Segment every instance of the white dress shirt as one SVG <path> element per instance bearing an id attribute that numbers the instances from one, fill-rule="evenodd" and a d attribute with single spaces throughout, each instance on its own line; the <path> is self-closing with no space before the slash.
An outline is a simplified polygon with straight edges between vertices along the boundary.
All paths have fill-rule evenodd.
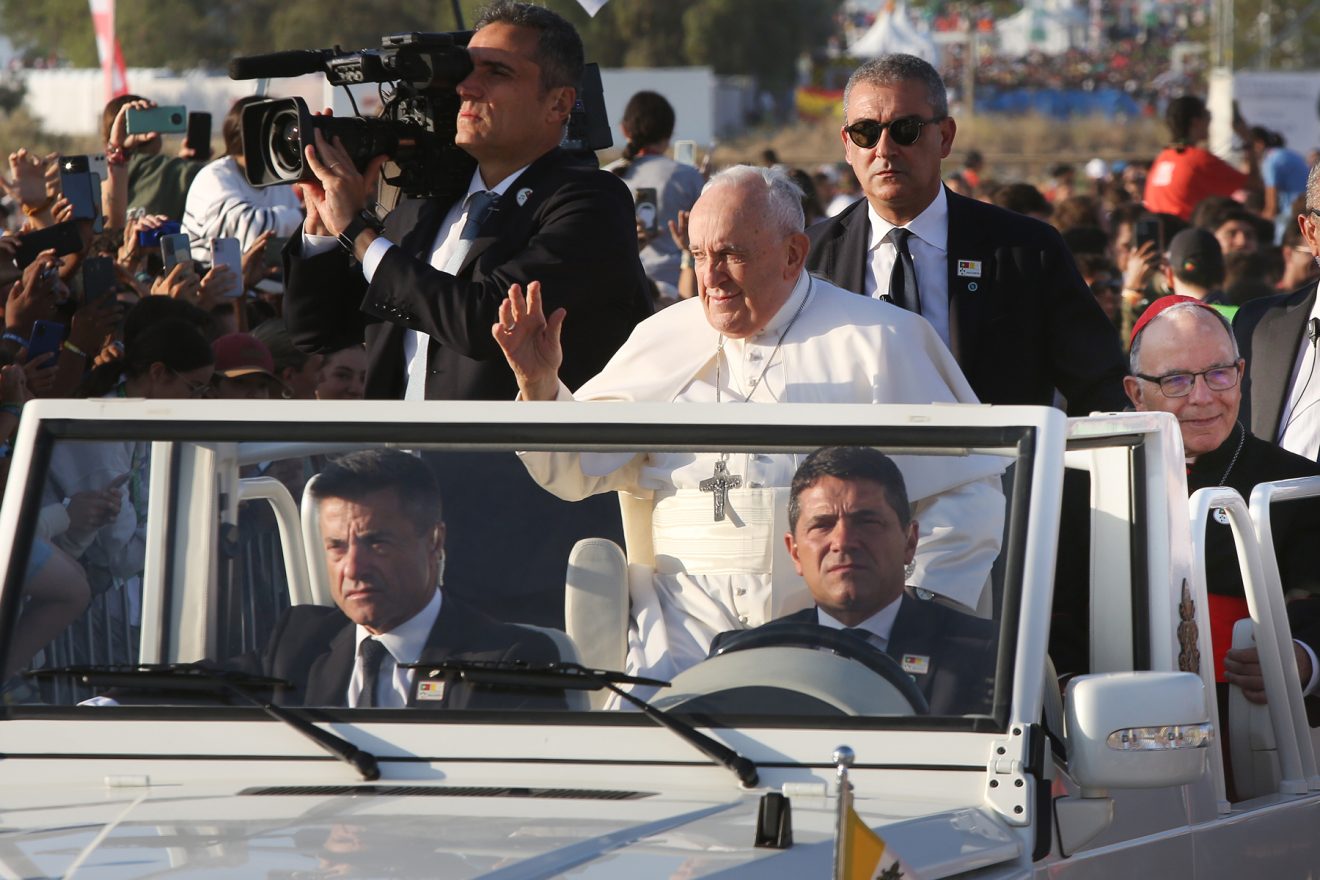
<path id="1" fill-rule="evenodd" d="M 502 196 L 529 166 L 524 165 L 488 190 L 478 169 L 474 170 L 467 193 L 451 206 L 440 226 L 433 244 L 429 260 L 431 266 L 442 271 L 459 240 L 467 220 L 468 207 L 473 194 L 488 191 Z M 416 357 L 426 358 L 430 336 L 424 332 L 413 330 L 404 335 L 404 375 L 409 378 L 404 398 L 424 400 L 425 388 L 413 388 L 412 375 L 425 375 L 424 370 L 414 372 L 413 361 Z M 362 264 L 363 274 L 369 284 L 385 253 L 395 244 L 382 235 L 377 237 L 369 246 L 363 257 Z M 337 238 L 329 236 L 314 236 L 303 233 L 303 256 L 309 257 L 330 251 L 338 245 Z"/>
<path id="2" fill-rule="evenodd" d="M 946 346 L 950 345 L 948 271 L 948 205 L 946 193 L 942 185 L 932 203 L 906 227 L 910 231 L 909 248 L 915 266 L 922 315 L 933 327 Z M 871 233 L 869 248 L 869 261 L 864 293 L 869 297 L 878 298 L 888 294 L 890 278 L 897 255 L 897 249 L 889 234 L 896 227 L 882 218 L 868 205 Z"/>
<path id="3" fill-rule="evenodd" d="M 1279 446 L 1314 461 L 1320 456 L 1320 371 L 1317 364 L 1317 346 L 1320 342 L 1312 340 L 1309 333 L 1304 333 L 1296 359 L 1290 383 L 1290 391 L 1282 411 L 1277 435 Z M 1310 321 L 1320 319 L 1320 294 L 1308 318 L 1307 329 L 1311 326 Z"/>
<path id="4" fill-rule="evenodd" d="M 407 706 L 413 682 L 415 670 L 400 667 L 397 663 L 414 663 L 420 659 L 443 604 L 441 592 L 437 589 L 428 604 L 418 613 L 404 623 L 388 632 L 374 636 L 387 650 L 379 668 L 376 691 L 378 707 L 402 708 Z M 373 635 L 362 626 L 357 624 L 356 629 L 354 670 L 348 688 L 348 705 L 356 707 L 364 685 L 364 678 L 361 647 L 364 641 Z"/>
<path id="5" fill-rule="evenodd" d="M 864 630 L 879 640 L 877 647 L 886 651 L 903 596 L 900 596 L 865 620 L 851 627 L 831 616 L 823 609 L 816 607 L 819 626 L 837 630 L 852 629 Z"/>

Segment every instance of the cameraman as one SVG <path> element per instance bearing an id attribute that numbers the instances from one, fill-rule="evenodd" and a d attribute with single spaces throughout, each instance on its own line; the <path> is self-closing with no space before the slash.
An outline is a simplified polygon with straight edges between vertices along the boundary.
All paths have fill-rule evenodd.
<path id="1" fill-rule="evenodd" d="M 296 343 L 305 350 L 326 353 L 365 340 L 368 354 L 366 398 L 512 399 L 517 385 L 490 332 L 509 286 L 540 280 L 548 313 L 563 306 L 569 315 L 563 329 L 564 379 L 573 388 L 600 370 L 650 308 L 645 279 L 637 254 L 632 201 L 627 187 L 616 177 L 574 159 L 558 147 L 573 107 L 583 67 L 582 41 L 570 23 L 548 9 L 502 0 L 484 10 L 468 48 L 475 68 L 458 86 L 457 145 L 478 161 L 467 195 L 453 204 L 424 199 L 403 200 L 378 232 L 364 215 L 386 157 L 375 157 L 361 174 L 340 144 L 317 133 L 305 156 L 318 181 L 301 184 L 307 213 L 302 235 L 292 238 L 286 252 L 285 318 Z M 354 264 L 334 235 L 350 233 Z"/>

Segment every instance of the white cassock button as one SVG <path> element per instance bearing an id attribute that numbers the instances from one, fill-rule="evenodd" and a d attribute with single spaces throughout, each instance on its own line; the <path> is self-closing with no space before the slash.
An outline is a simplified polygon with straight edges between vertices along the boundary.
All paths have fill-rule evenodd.
<path id="1" fill-rule="evenodd" d="M 744 624 L 748 623 L 748 615 L 739 615 L 739 621 Z"/>

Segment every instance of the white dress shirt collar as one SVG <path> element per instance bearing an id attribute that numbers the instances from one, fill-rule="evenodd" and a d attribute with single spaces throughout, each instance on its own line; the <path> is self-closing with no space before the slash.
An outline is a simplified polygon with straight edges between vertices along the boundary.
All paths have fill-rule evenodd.
<path id="1" fill-rule="evenodd" d="M 817 607 L 818 625 L 833 629 L 861 629 L 867 631 L 881 640 L 887 648 L 895 621 L 903 598 L 901 593 L 899 597 L 871 616 L 853 627 L 849 627 L 831 616 L 823 609 Z"/>
<path id="2" fill-rule="evenodd" d="M 948 202 L 945 188 L 941 185 L 935 198 L 906 228 L 915 236 L 931 246 L 947 252 L 948 234 Z M 880 217 L 873 206 L 868 204 L 868 213 L 871 229 L 871 235 L 868 250 L 874 251 L 887 237 L 895 225 Z"/>
<path id="3" fill-rule="evenodd" d="M 529 168 L 530 164 L 521 167 L 492 187 L 486 187 L 479 168 L 474 171 L 467 193 L 461 203 L 466 207 L 467 202 L 474 193 L 490 191 L 500 196 L 504 195 L 516 179 Z"/>
<path id="4" fill-rule="evenodd" d="M 411 618 L 392 630 L 375 636 L 385 647 L 396 663 L 413 663 L 419 660 L 426 646 L 428 638 L 441 610 L 442 593 L 437 589 L 427 605 Z M 361 642 L 373 635 L 361 625 L 357 625 L 355 646 L 360 654 Z"/>

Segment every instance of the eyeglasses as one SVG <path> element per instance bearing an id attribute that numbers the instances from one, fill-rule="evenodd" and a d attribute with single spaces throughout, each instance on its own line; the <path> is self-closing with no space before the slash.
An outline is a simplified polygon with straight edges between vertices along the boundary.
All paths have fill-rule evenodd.
<path id="1" fill-rule="evenodd" d="M 1197 377 L 1203 377 L 1208 388 L 1213 391 L 1228 391 L 1237 385 L 1240 377 L 1240 364 L 1214 366 L 1204 371 L 1171 373 L 1163 376 L 1153 376 L 1136 373 L 1137 378 L 1159 384 L 1161 391 L 1166 397 L 1173 398 L 1188 396 L 1193 389 Z"/>
<path id="2" fill-rule="evenodd" d="M 919 140 L 923 125 L 939 123 L 948 117 L 942 116 L 926 119 L 916 116 L 905 116 L 884 123 L 869 119 L 862 119 L 842 128 L 856 146 L 866 149 L 874 147 L 879 141 L 884 130 L 888 128 L 894 142 L 903 146 L 911 146 Z"/>
<path id="3" fill-rule="evenodd" d="M 191 398 L 208 398 L 212 396 L 213 390 L 209 382 L 198 383 L 190 381 L 183 376 L 176 370 L 170 368 L 170 372 L 186 386 Z"/>

